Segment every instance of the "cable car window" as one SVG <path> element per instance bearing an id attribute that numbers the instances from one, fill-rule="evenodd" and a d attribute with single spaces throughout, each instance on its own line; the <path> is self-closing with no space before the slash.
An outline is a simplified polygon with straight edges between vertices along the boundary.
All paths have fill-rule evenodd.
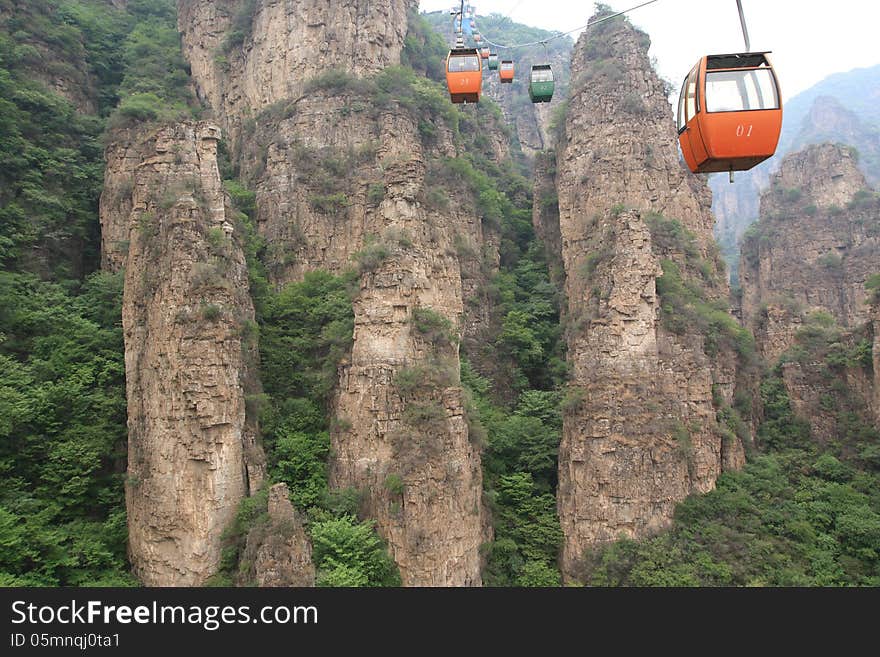
<path id="1" fill-rule="evenodd" d="M 696 96 L 697 82 L 697 67 L 695 67 L 688 76 L 687 82 L 686 103 L 685 107 L 686 111 L 686 121 L 688 121 L 696 115 L 698 108 Z"/>
<path id="2" fill-rule="evenodd" d="M 706 80 L 706 104 L 708 112 L 743 111 L 748 110 L 779 109 L 779 102 L 775 80 L 770 69 L 753 69 L 747 70 L 708 72 Z"/>
<path id="3" fill-rule="evenodd" d="M 512 70 L 513 68 L 513 63 L 507 62 L 508 63 L 502 62 L 501 65 L 501 70 Z"/>
<path id="4" fill-rule="evenodd" d="M 551 71 L 547 69 L 540 69 L 532 71 L 531 80 L 534 82 L 549 82 L 553 81 L 553 76 Z"/>
<path id="5" fill-rule="evenodd" d="M 449 72 L 475 72 L 481 70 L 479 55 L 469 55 L 467 56 L 454 56 L 449 58 L 449 63 L 448 68 Z"/>
<path id="6" fill-rule="evenodd" d="M 688 80 L 687 76 L 683 82 L 679 98 L 678 117 L 678 127 L 679 133 L 685 129 L 687 120 L 685 111 L 686 93 Z"/>

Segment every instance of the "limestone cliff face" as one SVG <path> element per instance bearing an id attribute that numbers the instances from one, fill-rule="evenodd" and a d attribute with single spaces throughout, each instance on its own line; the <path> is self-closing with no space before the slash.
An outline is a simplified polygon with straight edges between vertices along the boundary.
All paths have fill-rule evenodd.
<path id="1" fill-rule="evenodd" d="M 208 123 L 186 123 L 131 133 L 108 149 L 108 195 L 118 200 L 101 203 L 105 243 L 115 245 L 103 254 L 108 268 L 125 266 L 123 318 L 127 386 L 129 445 L 126 491 L 130 557 L 135 574 L 146 585 L 200 585 L 216 571 L 220 557 L 220 536 L 244 496 L 261 484 L 262 462 L 253 420 L 246 418 L 245 395 L 250 386 L 255 356 L 246 331 L 254 320 L 241 241 L 223 191 L 217 167 L 218 126 Z M 124 201 L 117 180 L 126 180 L 129 198 Z"/>
<path id="2" fill-rule="evenodd" d="M 795 137 L 789 152 L 801 150 L 811 144 L 835 143 L 848 145 L 858 149 L 859 155 L 859 168 L 865 175 L 869 183 L 876 185 L 880 180 L 880 171 L 876 166 L 880 159 L 880 131 L 874 126 L 866 124 L 859 116 L 834 97 L 824 95 L 816 98 Z"/>
<path id="3" fill-rule="evenodd" d="M 786 157 L 761 200 L 761 219 L 743 241 L 740 269 L 743 290 L 742 305 L 744 322 L 754 330 L 758 348 L 768 363 L 774 366 L 783 354 L 789 354 L 778 369 L 795 413 L 809 422 L 813 438 L 823 444 L 840 440 L 847 449 L 848 429 L 842 418 L 858 418 L 863 422 L 877 425 L 877 307 L 871 304 L 864 282 L 880 268 L 880 202 L 868 187 L 849 148 L 823 143 Z M 818 326 L 809 316 L 820 310 L 835 320 Z"/>
<path id="4" fill-rule="evenodd" d="M 213 58 L 217 47 L 231 34 L 232 3 L 180 2 L 180 26 L 199 95 L 242 136 L 236 151 L 242 174 L 256 194 L 256 224 L 268 245 L 268 273 L 277 286 L 300 279 L 306 271 L 321 269 L 338 272 L 354 267 L 360 271 L 360 291 L 354 302 L 355 325 L 352 355 L 341 364 L 332 435 L 331 486 L 364 491 L 363 511 L 374 519 L 399 567 L 404 585 L 480 585 L 479 545 L 487 540 L 479 449 L 470 441 L 459 378 L 458 338 L 481 331 L 480 305 L 463 303 L 478 294 L 482 263 L 497 263 L 498 233 L 473 213 L 474 201 L 444 165 L 444 158 L 461 154 L 443 117 L 390 101 L 378 102 L 370 83 L 344 77 L 303 94 L 305 80 L 334 67 L 361 77 L 398 62 L 412 1 L 326 3 L 258 0 L 251 29 L 239 49 L 228 56 L 232 71 L 222 80 Z M 507 157 L 505 140 L 487 130 L 491 158 Z M 449 330 L 423 332 L 426 323 L 449 322 Z M 251 113 L 255 119 L 238 128 L 240 118 Z"/>
<path id="5" fill-rule="evenodd" d="M 136 130 L 117 131 L 114 139 L 110 140 L 104 154 L 105 164 L 104 184 L 99 204 L 99 216 L 101 224 L 101 247 L 102 269 L 115 272 L 121 269 L 126 261 L 130 244 L 131 228 L 129 219 L 131 215 L 136 172 L 144 157 L 140 136 Z"/>
<path id="6" fill-rule="evenodd" d="M 243 119 L 278 101 L 299 97 L 308 79 L 335 69 L 361 76 L 377 72 L 386 66 L 399 63 L 407 26 L 407 11 L 416 5 L 415 0 L 344 0 L 329 2 L 318 0 L 178 0 L 178 25 L 182 35 L 184 55 L 190 63 L 198 97 L 214 111 L 234 142 Z"/>
<path id="7" fill-rule="evenodd" d="M 865 114 L 860 115 L 850 110 L 847 103 L 829 95 L 819 95 L 806 107 L 807 93 L 786 106 L 786 119 L 775 156 L 748 171 L 737 173 L 735 184 L 730 185 L 725 174 L 710 175 L 710 184 L 713 194 L 713 211 L 716 217 L 716 235 L 733 270 L 739 264 L 739 241 L 750 225 L 758 219 L 761 194 L 768 189 L 771 176 L 778 170 L 783 157 L 814 144 L 837 143 L 855 147 L 859 153 L 858 164 L 869 183 L 875 186 L 880 182 L 880 131 Z M 858 84 L 852 84 L 853 89 L 860 88 Z M 859 97 L 868 98 L 863 92 Z"/>
<path id="8" fill-rule="evenodd" d="M 367 113 L 366 99 L 350 93 L 327 92 L 295 102 L 288 117 L 264 121 L 243 153 L 246 175 L 255 177 L 258 228 L 278 254 L 269 271 L 279 283 L 299 279 L 307 271 L 320 268 L 338 272 L 356 265 L 361 269 L 360 292 L 354 301 L 355 327 L 351 357 L 341 366 L 332 439 L 331 485 L 365 491 L 365 512 L 375 519 L 399 567 L 405 585 L 479 585 L 479 546 L 484 540 L 479 449 L 470 443 L 458 374 L 458 349 L 427 342 L 416 328 L 418 312 L 427 310 L 450 320 L 459 336 L 469 324 L 476 331 L 480 322 L 465 319 L 464 294 L 476 294 L 477 258 L 483 247 L 497 254 L 497 237 L 473 215 L 472 199 L 428 197 L 430 174 L 436 185 L 440 157 L 457 153 L 450 134 L 437 120 L 438 136 L 427 146 L 421 141 L 416 118 L 400 105 Z M 400 384 L 407 375 L 424 379 L 413 388 Z M 414 412 L 432 412 L 418 420 Z"/>
<path id="9" fill-rule="evenodd" d="M 803 151 L 786 157 L 761 202 L 761 220 L 744 241 L 740 268 L 743 291 L 743 321 L 755 330 L 762 353 L 771 363 L 789 346 L 803 314 L 818 310 L 830 313 L 842 327 L 852 328 L 863 325 L 869 318 L 865 280 L 877 271 L 880 260 L 880 209 L 875 194 L 869 190 L 850 150 L 840 146 L 826 144 L 809 147 Z"/>
<path id="10" fill-rule="evenodd" d="M 307 587 L 315 585 L 315 570 L 311 557 L 311 545 L 299 517 L 290 500 L 288 487 L 283 482 L 272 486 L 268 492 L 267 521 L 254 527 L 248 535 L 242 561 L 250 566 L 242 583 L 266 587 Z"/>
<path id="11" fill-rule="evenodd" d="M 648 63 L 648 37 L 621 20 L 606 23 L 579 39 L 572 62 L 572 86 L 563 141 L 559 146 L 556 170 L 562 260 L 565 268 L 568 303 L 568 353 L 572 374 L 559 457 L 558 509 L 564 536 L 562 565 L 565 578 L 576 578 L 578 562 L 587 547 L 625 535 L 644 536 L 669 525 L 674 505 L 690 493 L 710 491 L 722 469 L 739 467 L 745 458 L 739 439 L 721 440 L 712 388 L 727 404 L 734 394 L 735 357 L 723 349 L 711 360 L 705 355 L 703 337 L 690 329 L 673 335 L 660 323 L 657 284 L 663 258 L 680 266 L 683 276 L 692 277 L 685 254 L 655 238 L 650 225 L 659 215 L 676 220 L 695 235 L 695 248 L 711 269 L 707 296 L 724 300 L 727 290 L 712 252 L 710 196 L 703 180 L 687 174 L 679 163 L 675 131 L 663 84 Z"/>
<path id="12" fill-rule="evenodd" d="M 361 292 L 355 303 L 355 331 L 351 362 L 342 367 L 336 414 L 350 422 L 351 429 L 334 433 L 333 483 L 339 487 L 369 488 L 369 508 L 389 543 L 405 585 L 479 585 L 479 546 L 482 541 L 482 479 L 479 451 L 470 441 L 459 382 L 457 346 L 435 344 L 418 330 L 416 313 L 427 308 L 460 324 L 464 312 L 461 265 L 455 248 L 456 233 L 479 245 L 479 229 L 465 207 L 455 207 L 451 213 L 424 210 L 414 198 L 426 186 L 424 155 L 416 145 L 416 122 L 398 115 L 386 117 L 394 128 L 383 136 L 381 154 L 400 163 L 385 170 L 386 195 L 373 218 L 383 235 L 405 235 L 412 245 L 398 241 L 391 257 L 361 279 Z M 407 373 L 425 377 L 430 369 L 450 368 L 430 391 L 410 390 L 401 383 Z M 394 475 L 401 478 L 402 491 L 387 484 Z M 419 414 L 418 409 L 433 409 L 434 414 Z"/>

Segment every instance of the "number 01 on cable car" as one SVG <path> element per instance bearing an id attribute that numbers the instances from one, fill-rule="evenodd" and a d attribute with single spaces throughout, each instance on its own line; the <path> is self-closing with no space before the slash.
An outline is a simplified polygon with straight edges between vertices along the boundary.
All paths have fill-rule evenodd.
<path id="1" fill-rule="evenodd" d="M 684 158 L 692 173 L 702 173 L 748 170 L 775 153 L 782 126 L 782 105 L 778 81 L 765 52 L 704 56 L 685 79 L 681 92 L 678 109 L 679 141 Z"/>

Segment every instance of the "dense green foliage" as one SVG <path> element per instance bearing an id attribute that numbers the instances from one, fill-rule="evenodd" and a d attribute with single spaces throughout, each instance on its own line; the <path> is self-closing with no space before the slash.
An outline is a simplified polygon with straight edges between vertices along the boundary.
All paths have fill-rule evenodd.
<path id="1" fill-rule="evenodd" d="M 74 294 L 60 285 L 40 281 L 31 275 L 2 272 L 0 276 L 0 547 L 0 584 L 9 585 L 122 585 L 133 583 L 126 569 L 126 533 L 122 483 L 125 461 L 126 422 L 121 320 L 122 276 L 95 273 Z"/>
<path id="2" fill-rule="evenodd" d="M 79 277 L 84 270 L 94 266 L 97 256 L 96 243 L 97 225 L 95 212 L 102 182 L 101 148 L 98 142 L 100 122 L 76 113 L 71 105 L 56 95 L 46 92 L 40 85 L 4 68 L 0 68 L 0 158 L 3 162 L 0 172 L 0 262 L 7 266 L 25 267 L 59 279 Z M 6 53 L 0 51 L 1 63 L 6 64 Z"/>
<path id="3" fill-rule="evenodd" d="M 492 514 L 496 540 L 486 546 L 487 567 L 483 574 L 484 584 L 499 586 L 552 586 L 561 582 L 556 560 L 562 536 L 556 512 L 557 456 L 562 424 L 560 391 L 566 376 L 560 320 L 560 293 L 550 281 L 542 243 L 537 240 L 530 222 L 531 197 L 517 173 L 496 168 L 485 173 L 467 159 L 459 159 L 449 170 L 472 189 L 484 221 L 496 221 L 501 233 L 501 269 L 492 277 L 487 293 L 492 305 L 494 338 L 479 346 L 473 344 L 466 355 L 492 372 L 491 379 L 479 375 L 467 360 L 462 361 L 461 379 L 472 400 L 468 410 L 472 436 L 478 436 L 486 445 L 483 456 L 484 485 Z"/>
<path id="4" fill-rule="evenodd" d="M 401 59 L 403 64 L 408 67 L 436 82 L 445 82 L 446 57 L 450 47 L 424 16 L 412 12 L 408 18 L 408 30 Z"/>
<path id="5" fill-rule="evenodd" d="M 122 275 L 96 274 L 100 242 L 97 208 L 103 177 L 102 138 L 107 118 L 120 97 L 141 90 L 135 80 L 153 78 L 165 58 L 181 71 L 173 0 L 134 0 L 121 12 L 98 0 L 46 0 L 28 3 L 0 1 L 0 234 L 0 562 L 0 582 L 9 585 L 127 585 L 135 583 L 127 571 L 125 509 L 123 499 L 126 429 L 124 367 L 121 319 Z M 73 99 L 68 101 L 46 85 L 61 80 Z M 173 86 L 182 89 L 186 82 L 177 72 Z"/>
<path id="6" fill-rule="evenodd" d="M 656 286 L 661 305 L 661 320 L 665 328 L 676 334 L 682 334 L 688 331 L 696 331 L 705 337 L 704 349 L 709 356 L 715 356 L 721 348 L 735 349 L 743 364 L 750 364 L 755 358 L 754 337 L 729 314 L 729 301 L 725 298 L 712 298 L 710 291 L 713 286 L 717 289 L 718 278 L 723 272 L 723 265 L 718 253 L 711 259 L 702 258 L 698 249 L 695 236 L 677 220 L 669 219 L 657 214 L 648 214 L 645 219 L 651 232 L 654 248 L 663 256 L 661 260 L 662 276 L 657 279 Z"/>
<path id="7" fill-rule="evenodd" d="M 689 498 L 677 507 L 672 531 L 642 542 L 621 540 L 588 556 L 584 572 L 585 581 L 594 585 L 627 586 L 697 586 L 704 585 L 831 586 L 853 584 L 877 586 L 880 582 L 880 479 L 876 471 L 862 471 L 832 456 L 807 448 L 778 450 L 751 460 L 741 472 L 723 474 L 714 492 Z"/>
<path id="8" fill-rule="evenodd" d="M 99 248 L 97 205 L 103 176 L 102 137 L 107 129 L 191 116 L 195 110 L 177 31 L 175 0 L 129 0 L 121 11 L 100 0 L 45 0 L 29 3 L 0 0 L 0 412 L 0 585 L 129 585 L 123 493 L 126 432 L 123 344 L 120 323 L 122 275 L 96 274 Z M 496 104 L 484 97 L 478 108 L 452 106 L 442 82 L 446 44 L 429 25 L 449 22 L 445 15 L 411 16 L 402 63 L 364 81 L 333 70 L 309 82 L 308 91 L 344 91 L 369 101 L 351 103 L 351 112 L 405 111 L 414 115 L 426 153 L 433 153 L 444 125 L 464 156 L 427 161 L 434 188 L 418 200 L 435 211 L 464 193 L 486 229 L 500 235 L 500 270 L 491 276 L 491 260 L 464 241 L 455 244 L 460 259 L 477 263 L 489 280 L 474 300 L 489 307 L 489 338 L 479 344 L 463 344 L 462 379 L 472 440 L 483 447 L 485 496 L 492 512 L 495 540 L 485 546 L 485 584 L 505 586 L 559 585 L 556 562 L 561 538 L 555 498 L 565 376 L 559 292 L 549 279 L 544 252 L 531 227 L 531 187 L 521 160 L 496 163 L 491 134 L 511 135 Z M 829 389 L 823 400 L 837 423 L 839 439 L 818 447 L 807 423 L 794 414 L 778 369 L 761 386 L 765 416 L 757 440 L 768 453 L 720 479 L 716 491 L 679 504 L 672 531 L 644 542 L 621 541 L 586 556 L 583 579 L 600 585 L 880 585 L 880 436 L 863 422 L 840 383 L 846 368 L 871 367 L 868 339 L 847 342 L 820 316 L 808 321 L 786 359 L 804 364 L 822 362 Z M 358 272 L 337 276 L 318 271 L 280 289 L 271 289 L 266 271 L 287 261 L 257 236 L 252 220 L 256 198 L 226 165 L 226 187 L 239 210 L 258 322 L 242 326 L 244 336 L 257 342 L 262 392 L 247 397 L 248 417 L 259 417 L 270 482 L 286 482 L 312 539 L 319 586 L 383 586 L 400 584 L 400 577 L 371 521 L 362 519 L 358 490 L 329 490 L 330 428 L 347 421 L 329 413 L 338 364 L 351 345 L 353 283 L 404 245 L 371 240 L 354 260 Z M 747 361 L 753 357 L 752 339 L 706 291 L 720 272 L 716 263 L 700 258 L 693 236 L 677 222 L 654 215 L 647 220 L 662 255 L 663 276 L 657 281 L 663 325 L 672 332 L 700 331 L 709 354 L 729 345 Z M 249 532 L 269 526 L 266 487 L 243 503 L 226 533 L 222 567 L 213 584 L 248 583 L 243 552 Z M 321 158 L 301 148 L 301 165 L 327 184 L 310 199 L 316 211 L 339 215 L 351 202 L 341 186 L 358 163 L 376 155 L 367 148 L 361 153 Z M 427 308 L 413 312 L 415 334 L 442 353 L 458 342 L 453 323 Z M 481 30 L 502 42 L 534 41 L 550 35 L 494 15 L 478 19 Z M 399 371 L 396 384 L 403 389 L 452 384 L 455 372 L 412 368 Z M 241 2 L 216 63 L 248 38 L 255 2 Z M 426 403 L 407 406 L 404 420 L 415 426 L 438 411 Z M 66 100 L 46 86 L 46 80 L 61 80 L 85 97 Z M 546 57 L 541 46 L 514 53 L 520 67 Z M 549 55 L 567 61 L 571 42 L 561 39 L 550 43 Z M 267 109 L 263 118 L 291 115 L 296 106 L 289 102 Z M 378 206 L 385 194 L 381 183 L 371 184 L 368 202 Z M 741 422 L 729 407 L 718 412 L 733 432 Z M 402 476 L 393 473 L 384 483 L 391 493 L 402 491 Z M 610 63 L 598 68 L 603 79 L 613 80 L 617 69 Z M 528 103 L 521 77 L 513 86 L 521 103 Z M 867 284 L 876 299 L 880 285 L 875 275 Z"/>
<path id="9" fill-rule="evenodd" d="M 494 522 L 495 540 L 486 546 L 487 566 L 483 575 L 485 584 L 492 586 L 543 586 L 558 585 L 560 581 L 556 560 L 562 536 L 556 512 L 557 457 L 562 425 L 559 391 L 525 390 L 512 408 L 506 408 L 491 401 L 491 385 L 488 380 L 474 373 L 467 361 L 462 362 L 462 382 L 471 395 L 472 403 L 469 413 L 472 422 L 471 431 L 485 432 L 487 444 L 483 457 L 484 483 Z"/>
<path id="10" fill-rule="evenodd" d="M 96 212 L 103 177 L 102 140 L 106 117 L 122 98 L 114 117 L 114 126 L 141 119 L 168 119 L 188 112 L 188 76 L 181 56 L 174 0 L 140 0 L 129 3 L 125 13 L 97 0 L 48 0 L 32 3 L 13 3 L 3 2 L 5 20 L 0 25 L 0 159 L 5 164 L 0 171 L 0 261 L 6 266 L 26 269 L 55 280 L 82 278 L 97 265 L 99 237 Z M 72 103 L 47 88 L 42 80 L 62 79 L 85 104 L 94 108 L 94 115 L 77 110 Z"/>
<path id="11" fill-rule="evenodd" d="M 174 13 L 157 12 L 156 16 L 150 16 L 136 24 L 123 43 L 122 52 L 124 76 L 120 89 L 121 100 L 114 115 L 114 126 L 121 126 L 133 121 L 170 120 L 188 118 L 193 114 L 189 107 L 193 101 L 189 86 L 188 67 L 183 58 Z"/>

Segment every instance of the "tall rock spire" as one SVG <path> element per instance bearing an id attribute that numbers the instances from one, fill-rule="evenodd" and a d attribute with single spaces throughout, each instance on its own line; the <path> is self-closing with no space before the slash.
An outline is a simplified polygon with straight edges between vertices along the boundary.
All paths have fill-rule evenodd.
<path id="1" fill-rule="evenodd" d="M 577 580 L 580 561 L 588 547 L 626 535 L 639 538 L 669 525 L 675 504 L 690 493 L 709 491 L 723 467 L 738 467 L 744 460 L 740 439 L 726 435 L 716 420 L 717 407 L 733 401 L 736 356 L 728 345 L 708 335 L 698 316 L 697 301 L 723 308 L 728 290 L 712 237 L 711 197 L 703 180 L 688 173 L 680 162 L 667 87 L 649 64 L 649 37 L 618 17 L 582 33 L 573 55 L 571 95 L 556 165 L 561 253 L 566 275 L 568 356 L 572 370 L 559 457 L 558 509 L 564 534 L 563 575 Z M 705 318 L 733 329 L 733 319 L 720 310 L 722 317 Z"/>

